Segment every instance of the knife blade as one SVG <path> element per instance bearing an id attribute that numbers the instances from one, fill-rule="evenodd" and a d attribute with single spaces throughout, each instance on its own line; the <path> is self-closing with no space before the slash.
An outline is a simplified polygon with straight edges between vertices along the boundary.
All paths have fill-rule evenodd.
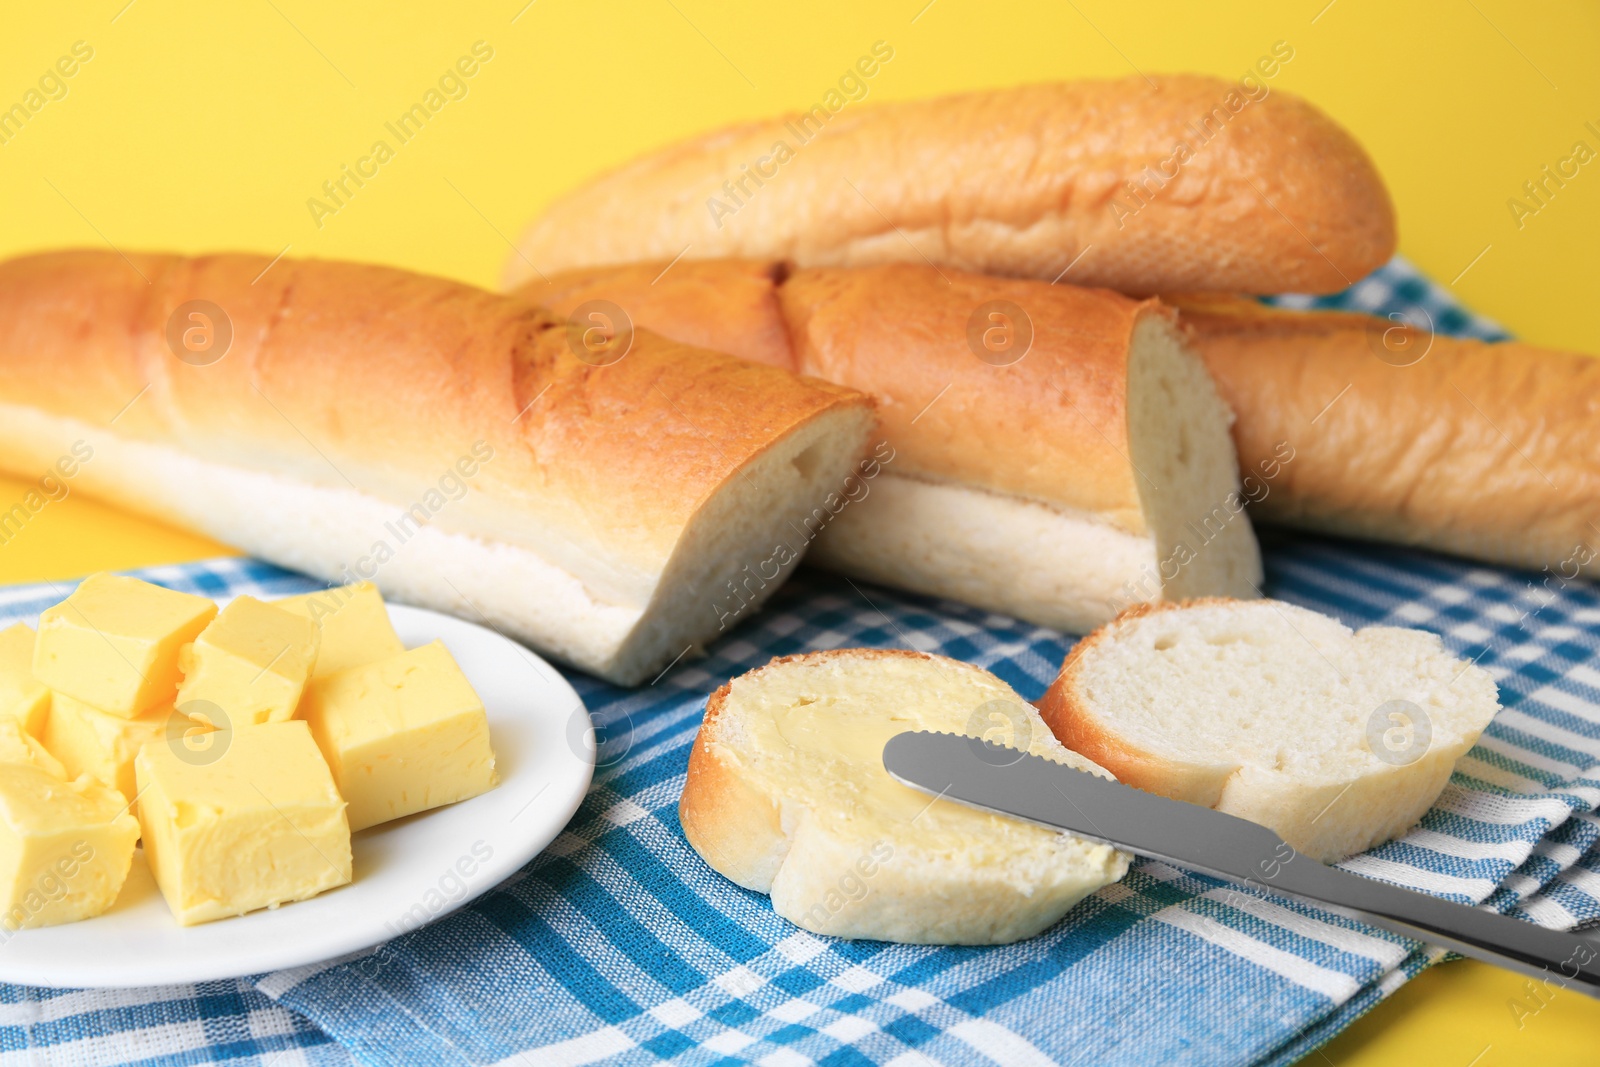
<path id="1" fill-rule="evenodd" d="M 1600 942 L 1579 932 L 1563 932 L 1356 875 L 1299 854 L 1270 829 L 1228 814 L 1152 794 L 1050 760 L 966 736 L 909 731 L 890 738 L 883 750 L 883 766 L 894 779 L 923 792 L 1109 844 L 1133 853 L 1194 870 L 1268 894 L 1302 900 L 1415 940 L 1427 942 L 1548 982 L 1600 998 Z"/>

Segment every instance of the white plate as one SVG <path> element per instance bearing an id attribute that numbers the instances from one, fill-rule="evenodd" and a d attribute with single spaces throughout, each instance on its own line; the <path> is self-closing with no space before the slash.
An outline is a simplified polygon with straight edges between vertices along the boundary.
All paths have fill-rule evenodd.
<path id="1" fill-rule="evenodd" d="M 104 915 L 76 923 L 0 934 L 0 981 L 54 987 L 110 987 L 200 982 L 312 964 L 371 947 L 453 911 L 502 882 L 543 850 L 566 825 L 587 791 L 594 764 L 593 732 L 580 698 L 560 675 L 532 652 L 481 626 L 428 610 L 390 604 L 390 617 L 408 649 L 440 638 L 484 701 L 501 783 L 481 796 L 357 833 L 353 838 L 353 883 L 305 901 L 188 928 L 177 926 L 139 852 L 116 905 Z"/>

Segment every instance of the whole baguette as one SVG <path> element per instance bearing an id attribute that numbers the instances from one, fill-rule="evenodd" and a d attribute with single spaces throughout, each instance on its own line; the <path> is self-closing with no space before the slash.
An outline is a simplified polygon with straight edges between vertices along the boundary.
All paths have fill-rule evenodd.
<path id="1" fill-rule="evenodd" d="M 1187 332 L 1237 416 L 1233 435 L 1245 469 L 1289 448 L 1293 455 L 1254 506 L 1257 518 L 1337 534 L 1422 546 L 1499 564 L 1548 569 L 1563 579 L 1600 575 L 1600 359 L 1512 342 L 1490 343 L 1431 334 L 1382 318 L 1358 314 L 1279 310 L 1231 297 L 1178 297 Z"/>
<path id="2" fill-rule="evenodd" d="M 506 285 L 582 267 L 648 260 L 731 257 L 779 258 L 804 266 L 851 266 L 903 261 L 1002 275 L 1055 279 L 1069 268 L 1072 282 L 1140 294 L 1199 289 L 1236 292 L 1326 292 L 1342 289 L 1388 260 L 1396 246 L 1393 207 L 1373 163 L 1348 133 L 1317 109 L 1292 95 L 1203 76 L 1176 75 L 1034 85 L 909 102 L 827 108 L 717 130 L 650 153 L 556 200 L 527 231 L 507 266 Z"/>
<path id="3" fill-rule="evenodd" d="M 1196 358 L 1179 345 L 1168 308 L 1109 292 L 913 265 L 789 270 L 781 263 L 731 260 L 595 268 L 534 282 L 518 292 L 568 316 L 599 299 L 619 307 L 637 325 L 862 390 L 876 398 L 888 452 L 830 519 L 823 514 L 813 560 L 854 576 L 969 603 L 1059 629 L 1083 633 L 1131 603 L 1207 594 L 1255 596 L 1261 565 L 1239 494 L 1239 477 L 1227 430 L 1229 416 Z M 989 354 L 981 334 L 994 326 L 984 311 L 1004 306 L 1018 349 Z"/>
<path id="4" fill-rule="evenodd" d="M 848 476 L 864 451 L 873 420 L 870 401 L 856 392 L 636 331 L 625 357 L 603 366 L 577 356 L 562 322 L 523 301 L 435 278 L 375 266 L 233 255 L 192 258 L 77 251 L 23 257 L 0 264 L 0 468 L 29 478 L 77 455 L 71 486 L 330 580 L 374 579 L 388 594 L 485 621 L 583 669 L 621 683 L 639 682 L 725 626 L 713 603 L 743 566 L 772 564 L 752 600 L 768 595 L 807 546 L 788 529 Z M 232 329 L 231 347 L 213 362 L 180 360 L 168 334 L 176 312 L 190 300 L 208 300 Z M 29 517 L 15 509 L 0 517 L 9 538 Z"/>

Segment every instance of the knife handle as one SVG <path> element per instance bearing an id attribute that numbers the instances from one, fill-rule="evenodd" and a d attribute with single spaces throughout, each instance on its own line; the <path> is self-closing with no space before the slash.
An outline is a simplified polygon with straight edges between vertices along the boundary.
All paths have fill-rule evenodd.
<path id="1" fill-rule="evenodd" d="M 1458 953 L 1522 973 L 1541 981 L 1600 998 L 1600 943 L 1578 932 L 1553 930 L 1528 921 L 1434 897 L 1330 867 L 1298 854 L 1281 866 L 1278 878 L 1260 885 L 1325 906 L 1409 938 L 1440 945 Z"/>

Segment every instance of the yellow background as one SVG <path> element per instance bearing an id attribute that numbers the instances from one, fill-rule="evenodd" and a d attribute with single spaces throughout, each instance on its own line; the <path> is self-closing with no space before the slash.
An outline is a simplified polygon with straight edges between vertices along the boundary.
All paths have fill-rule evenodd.
<path id="1" fill-rule="evenodd" d="M 1237 77 L 1281 40 L 1295 51 L 1271 86 L 1304 94 L 1350 128 L 1371 152 L 1398 202 L 1402 252 L 1472 307 L 1533 342 L 1600 353 L 1594 282 L 1600 274 L 1600 162 L 1591 162 L 1518 228 L 1506 202 L 1583 140 L 1600 152 L 1600 71 L 1600 8 L 1588 3 L 1526 5 L 1505 0 L 1238 2 L 1221 4 L 866 0 L 788 5 L 674 0 L 395 4 L 244 0 L 216 3 L 108 0 L 97 4 L 9 4 L 0 41 L 0 108 L 17 101 L 79 40 L 95 54 L 0 152 L 0 255 L 63 245 L 182 250 L 233 249 L 378 261 L 493 285 L 518 229 L 554 194 L 640 151 L 717 124 L 813 103 L 878 39 L 896 52 L 870 84 L 870 99 L 885 100 L 1043 79 L 1187 70 Z M 1600 1005 L 1565 993 L 1518 1029 L 1507 1005 L 1522 983 L 1489 967 L 1459 963 L 1427 973 L 1307 1063 L 1580 1064 L 1600 1057 Z M 0 582 L 208 556 L 222 548 L 73 498 L 51 505 L 0 551 Z M 452 102 L 319 229 L 305 203 L 385 132 L 477 40 L 495 49 L 460 100 Z M 0 511 L 22 496 L 22 484 L 0 478 Z"/>

